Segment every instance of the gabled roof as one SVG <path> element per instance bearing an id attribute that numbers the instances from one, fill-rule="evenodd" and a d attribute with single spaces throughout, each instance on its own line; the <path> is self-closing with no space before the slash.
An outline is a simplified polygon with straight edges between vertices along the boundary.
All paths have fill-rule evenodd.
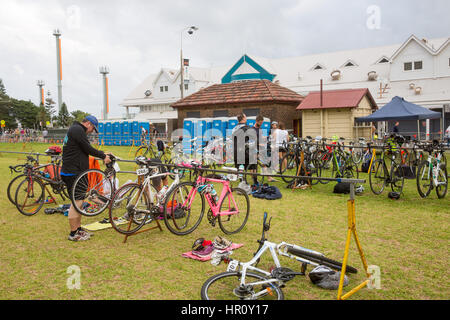
<path id="1" fill-rule="evenodd" d="M 272 81 L 276 75 L 269 72 L 259 64 L 253 59 L 246 54 L 244 54 L 231 68 L 223 77 L 221 81 L 223 83 L 229 83 L 233 81 L 249 80 L 260 79 L 266 79 Z M 237 72 L 241 67 L 248 65 L 244 72 L 242 68 L 241 70 L 242 72 Z"/>
<path id="2" fill-rule="evenodd" d="M 440 48 L 436 50 L 436 55 L 437 55 L 447 47 L 450 43 L 450 38 L 448 38 L 441 46 Z"/>
<path id="3" fill-rule="evenodd" d="M 278 103 L 291 104 L 295 105 L 299 103 L 303 100 L 302 96 L 291 90 L 273 83 L 268 80 L 250 80 L 223 84 L 216 84 L 203 89 L 189 96 L 182 99 L 171 105 L 173 108 L 182 107 L 202 106 L 252 103 Z"/>
<path id="4" fill-rule="evenodd" d="M 324 90 L 322 94 L 322 107 L 320 104 L 320 91 L 310 92 L 297 108 L 297 110 L 319 109 L 338 108 L 357 108 L 362 99 L 366 95 L 370 102 L 373 109 L 377 109 L 377 105 L 370 92 L 366 87 L 362 89 L 356 89 L 334 90 Z"/>
<path id="5" fill-rule="evenodd" d="M 431 47 L 427 45 L 427 43 L 421 40 L 414 35 L 411 35 L 395 52 L 390 59 L 391 61 L 395 59 L 404 49 L 410 42 L 414 41 L 417 43 L 432 55 L 436 54 L 435 53 L 434 49 Z"/>

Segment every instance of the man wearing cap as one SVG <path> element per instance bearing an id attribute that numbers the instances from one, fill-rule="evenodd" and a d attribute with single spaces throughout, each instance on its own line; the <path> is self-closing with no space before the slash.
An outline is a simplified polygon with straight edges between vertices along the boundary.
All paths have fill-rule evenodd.
<path id="1" fill-rule="evenodd" d="M 98 119 L 90 114 L 81 123 L 76 121 L 71 125 L 63 142 L 63 147 L 61 177 L 67 187 L 68 193 L 71 194 L 71 190 L 75 181 L 77 176 L 89 168 L 89 155 L 103 159 L 105 163 L 111 162 L 109 155 L 92 147 L 88 139 L 88 135 L 94 131 L 98 132 Z M 70 233 L 68 239 L 72 241 L 81 241 L 90 239 L 90 234 L 81 228 L 81 216 L 71 203 L 68 215 L 70 228 Z M 82 202 L 82 200 L 73 200 Z"/>

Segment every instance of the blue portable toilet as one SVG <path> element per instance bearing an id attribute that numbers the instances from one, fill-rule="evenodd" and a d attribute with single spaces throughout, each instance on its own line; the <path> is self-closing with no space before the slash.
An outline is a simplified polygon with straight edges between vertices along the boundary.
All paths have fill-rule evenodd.
<path id="1" fill-rule="evenodd" d="M 99 144 L 103 144 L 104 138 L 104 124 L 103 122 L 99 122 L 98 129 L 98 136 Z"/>
<path id="2" fill-rule="evenodd" d="M 222 128 L 222 122 L 225 121 L 224 118 L 217 117 L 219 118 L 213 118 L 212 123 L 212 127 L 214 130 L 216 136 L 218 134 L 216 134 L 219 130 L 223 136 Z"/>
<path id="3" fill-rule="evenodd" d="M 125 145 L 126 146 L 131 145 L 130 136 L 130 123 L 127 121 L 123 121 L 121 124 L 121 133 L 122 131 L 121 138 L 121 145 Z"/>
<path id="4" fill-rule="evenodd" d="M 271 126 L 270 119 L 266 118 L 264 118 L 264 121 L 261 127 L 263 136 L 268 136 L 269 134 L 270 128 Z"/>
<path id="5" fill-rule="evenodd" d="M 105 133 L 104 138 L 105 136 L 105 142 L 104 144 L 109 146 L 113 144 L 113 132 L 112 123 L 110 122 L 106 122 L 104 127 Z"/>
<path id="6" fill-rule="evenodd" d="M 143 127 L 147 132 L 148 133 L 150 132 L 150 126 L 148 121 L 146 122 L 139 122 L 139 134 L 141 137 L 142 129 Z M 146 139 L 148 143 L 150 141 L 150 137 L 149 134 L 147 134 Z"/>
<path id="7" fill-rule="evenodd" d="M 191 154 L 192 150 L 192 146 L 190 140 L 194 138 L 196 135 L 196 123 L 198 119 L 196 118 L 185 118 L 183 122 L 183 127 L 184 131 L 183 136 L 183 143 L 182 141 L 183 149 L 183 153 L 187 154 Z"/>
<path id="8" fill-rule="evenodd" d="M 247 117 L 247 121 L 246 124 L 251 127 L 253 127 L 255 125 L 256 121 L 256 116 L 249 116 L 251 117 Z"/>
<path id="9" fill-rule="evenodd" d="M 214 118 L 203 118 L 206 122 L 206 129 L 203 135 L 203 139 L 204 141 L 208 141 L 211 140 L 211 136 L 212 132 L 211 133 L 213 126 L 213 122 Z"/>
<path id="10" fill-rule="evenodd" d="M 237 117 L 229 117 L 228 120 L 228 125 L 226 131 L 226 136 L 227 138 L 231 136 L 231 133 L 234 127 L 239 123 L 237 119 Z"/>
<path id="11" fill-rule="evenodd" d="M 121 123 L 119 122 L 114 122 L 113 125 L 113 129 L 112 133 L 113 137 L 113 144 L 116 145 L 121 145 L 121 140 L 122 132 Z"/>

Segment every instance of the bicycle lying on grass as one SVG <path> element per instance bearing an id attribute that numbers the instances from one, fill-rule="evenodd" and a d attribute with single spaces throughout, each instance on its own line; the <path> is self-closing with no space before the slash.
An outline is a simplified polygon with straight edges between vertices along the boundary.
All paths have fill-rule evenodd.
<path id="1" fill-rule="evenodd" d="M 201 298 L 205 300 L 222 300 L 237 299 L 246 300 L 265 299 L 284 300 L 284 295 L 282 289 L 288 281 L 292 280 L 296 275 L 305 275 L 307 265 L 311 265 L 315 266 L 324 265 L 339 271 L 342 269 L 342 263 L 328 258 L 321 253 L 302 247 L 284 242 L 278 243 L 269 242 L 265 237 L 265 232 L 269 231 L 271 218 L 267 224 L 267 214 L 265 211 L 263 221 L 263 229 L 261 239 L 258 241 L 259 247 L 253 258 L 248 262 L 242 262 L 230 259 L 227 253 L 222 254 L 221 259 L 229 263 L 226 272 L 214 275 L 205 281 L 201 289 Z M 270 272 L 256 267 L 261 257 L 269 249 L 276 267 Z M 298 261 L 302 264 L 301 272 L 295 272 L 288 268 L 282 266 L 278 258 L 277 253 Z M 347 265 L 346 272 L 351 273 L 357 273 L 357 269 Z"/>

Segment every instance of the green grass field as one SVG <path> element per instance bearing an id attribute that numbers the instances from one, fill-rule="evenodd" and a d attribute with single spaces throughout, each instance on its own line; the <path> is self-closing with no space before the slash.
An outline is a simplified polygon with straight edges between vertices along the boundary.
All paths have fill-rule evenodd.
<path id="1" fill-rule="evenodd" d="M 43 209 L 55 205 L 47 205 L 32 217 L 22 215 L 7 199 L 6 189 L 12 176 L 7 166 L 22 163 L 25 155 L 0 153 L 0 177 L 1 181 L 0 218 L 0 299 L 200 299 L 200 289 L 205 280 L 215 274 L 226 270 L 226 265 L 213 266 L 209 263 L 183 258 L 181 254 L 190 250 L 194 239 L 201 237 L 212 240 L 216 235 L 223 235 L 219 227 L 212 227 L 205 217 L 197 230 L 186 236 L 173 235 L 162 225 L 163 231 L 154 230 L 131 237 L 124 245 L 122 235 L 111 229 L 96 232 L 90 241 L 75 243 L 67 240 L 69 229 L 68 218 L 61 214 L 46 215 Z M 350 298 L 366 300 L 429 299 L 450 299 L 450 283 L 447 273 L 449 261 L 449 238 L 450 195 L 438 200 L 434 190 L 426 200 L 419 197 L 414 180 L 406 180 L 403 197 L 397 201 L 387 198 L 387 191 L 377 197 L 370 190 L 366 173 L 361 175 L 366 181 L 364 194 L 356 197 L 356 216 L 357 230 L 368 264 L 379 266 L 381 273 L 381 289 L 362 289 Z M 251 205 L 250 216 L 246 226 L 239 234 L 224 237 L 245 245 L 233 253 L 232 258 L 244 261 L 250 260 L 257 247 L 261 232 L 263 212 L 267 211 L 273 219 L 268 239 L 275 242 L 283 241 L 307 247 L 324 253 L 330 258 L 342 261 L 347 229 L 347 195 L 332 194 L 334 183 L 314 186 L 311 190 L 287 190 L 283 182 L 276 182 L 283 195 L 282 199 L 273 201 L 250 198 Z M 314 286 L 307 277 L 296 277 L 283 288 L 286 299 L 336 299 L 338 291 L 329 291 Z M 365 276 L 355 243 L 351 242 L 349 264 L 359 269 L 358 274 L 349 276 L 350 285 L 344 288 L 345 292 L 362 282 Z M 79 266 L 81 273 L 81 288 L 70 290 L 66 284 L 71 274 L 66 272 L 71 265 Z M 107 150 L 125 159 L 131 159 L 130 147 L 106 147 Z M 300 271 L 300 263 L 281 256 L 282 265 Z M 23 144 L 0 144 L 0 150 L 23 151 Z M 26 151 L 42 152 L 50 145 L 34 144 L 26 147 Z M 107 216 L 106 212 L 96 217 L 83 219 L 83 223 L 95 222 Z M 268 254 L 259 265 L 269 269 L 272 265 Z M 121 185 L 134 177 L 119 175 Z M 133 170 L 133 164 L 121 165 L 122 170 Z"/>

